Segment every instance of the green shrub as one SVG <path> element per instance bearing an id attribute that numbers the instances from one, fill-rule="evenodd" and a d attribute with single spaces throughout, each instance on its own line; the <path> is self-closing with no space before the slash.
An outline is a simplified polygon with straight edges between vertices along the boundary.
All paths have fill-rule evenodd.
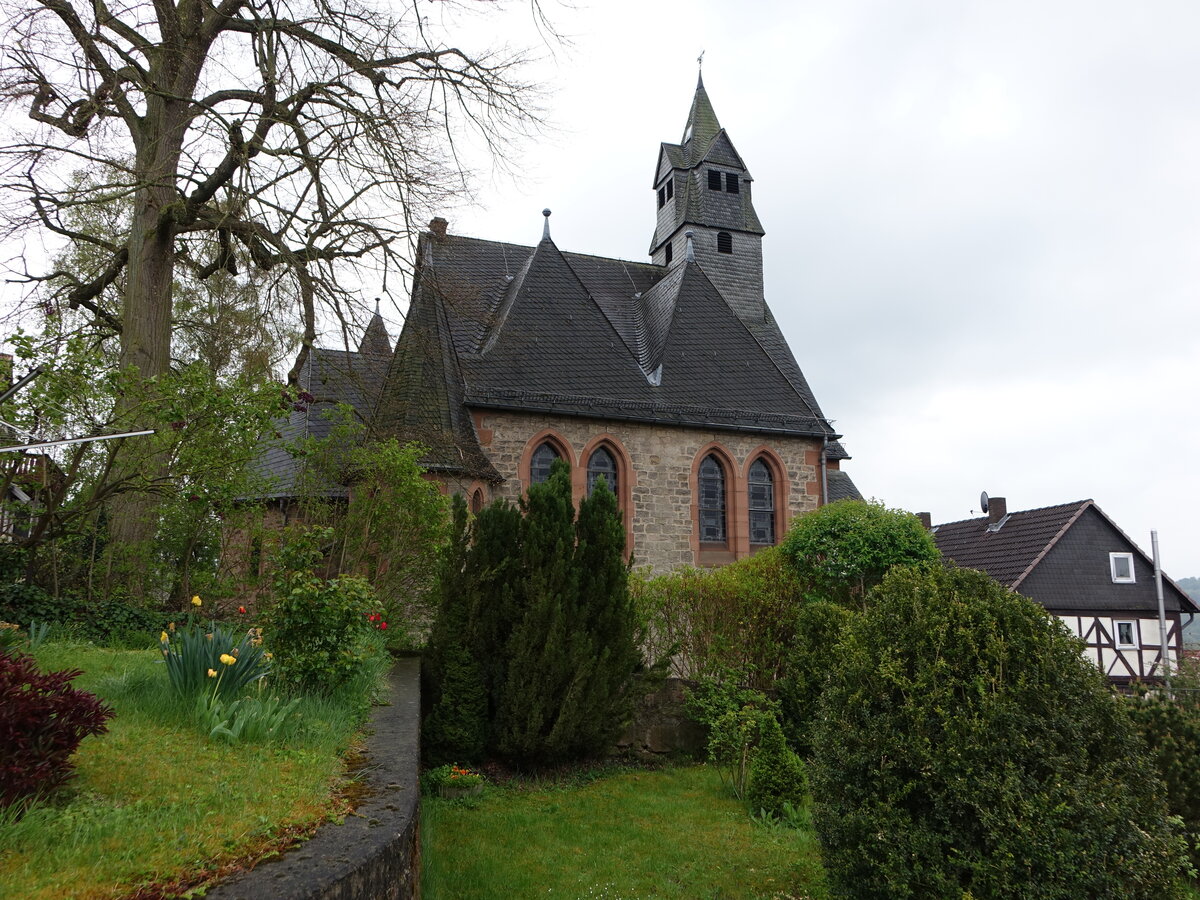
<path id="1" fill-rule="evenodd" d="M 783 677 L 776 683 L 776 693 L 780 703 L 781 724 L 788 742 L 797 752 L 806 758 L 813 750 L 811 734 L 815 724 L 818 706 L 829 672 L 833 666 L 842 632 L 857 613 L 832 603 L 817 601 L 802 606 L 796 614 L 794 639 L 784 658 Z"/>
<path id="2" fill-rule="evenodd" d="M 726 669 L 720 677 L 702 680 L 687 694 L 686 707 L 690 715 L 707 729 L 707 758 L 738 799 L 746 800 L 752 761 L 765 731 L 772 722 L 778 728 L 776 717 L 778 706 L 761 692 L 740 683 L 737 679 L 738 673 Z"/>
<path id="3" fill-rule="evenodd" d="M 367 664 L 372 655 L 382 652 L 381 628 L 386 628 L 371 586 L 363 578 L 343 575 L 330 580 L 315 574 L 323 558 L 322 547 L 330 541 L 333 532 L 326 528 L 300 528 L 292 531 L 282 543 L 276 563 L 277 571 L 274 581 L 274 597 L 265 617 L 264 633 L 273 653 L 277 677 L 304 690 L 328 693 L 355 677 Z"/>
<path id="4" fill-rule="evenodd" d="M 770 717 L 761 728 L 759 745 L 750 769 L 747 791 L 747 802 L 753 814 L 785 819 L 787 807 L 800 808 L 807 792 L 807 778 L 804 764 L 794 751 L 787 746 L 780 724 L 774 717 Z"/>
<path id="5" fill-rule="evenodd" d="M 142 648 L 152 645 L 156 634 L 166 625 L 167 615 L 136 606 L 114 597 L 86 604 L 68 593 L 55 597 L 33 583 L 17 582 L 0 587 L 0 620 L 14 622 L 27 627 L 34 621 L 60 626 L 79 638 L 102 644 L 130 644 Z"/>
<path id="6" fill-rule="evenodd" d="M 1128 698 L 1127 704 L 1132 723 L 1146 745 L 1150 759 L 1165 786 L 1168 811 L 1182 820 L 1190 849 L 1192 866 L 1200 866 L 1200 780 L 1195 776 L 1200 767 L 1200 667 L 1195 660 L 1183 660 L 1180 669 L 1172 675 L 1172 695 L 1162 691 Z"/>
<path id="7" fill-rule="evenodd" d="M 70 758 L 85 736 L 103 734 L 113 713 L 92 694 L 71 687 L 69 682 L 82 673 L 78 670 L 41 673 L 32 657 L 18 652 L 0 653 L 0 763 L 0 809 L 46 793 L 66 780 L 72 772 Z"/>
<path id="8" fill-rule="evenodd" d="M 915 515 L 899 510 L 888 509 L 878 502 L 843 500 L 822 507 L 798 518 L 780 545 L 782 554 L 788 559 L 806 597 L 811 600 L 827 600 L 852 608 L 861 608 L 870 589 L 881 581 L 892 566 L 921 564 L 937 560 L 940 556 L 932 537 Z"/>
<path id="9" fill-rule="evenodd" d="M 639 576 L 631 579 L 630 588 L 647 633 L 646 652 L 652 662 L 669 659 L 675 676 L 696 679 L 712 678 L 732 669 L 761 689 L 769 689 L 783 672 L 782 663 L 794 637 L 794 616 L 802 601 L 799 581 L 777 548 L 767 548 L 746 559 L 714 570 L 687 569 L 654 577 Z"/>
<path id="10" fill-rule="evenodd" d="M 222 740 L 232 744 L 241 743 L 263 743 L 273 740 L 277 737 L 300 702 L 300 697 L 285 701 L 277 697 L 243 697 L 230 701 L 223 699 L 219 692 L 215 691 L 197 697 L 196 712 L 202 729 L 210 738 Z"/>
<path id="11" fill-rule="evenodd" d="M 811 774 L 815 822 L 829 876 L 838 896 L 860 898 L 1006 898 L 1015 895 L 1034 898 L 1137 897 L 1174 897 L 1187 850 L 1166 814 L 1161 787 L 1132 730 L 1123 705 L 1065 630 L 1035 603 L 1011 593 L 981 572 L 940 568 L 895 568 L 872 594 L 870 614 L 855 618 L 843 637 L 821 703 Z"/>

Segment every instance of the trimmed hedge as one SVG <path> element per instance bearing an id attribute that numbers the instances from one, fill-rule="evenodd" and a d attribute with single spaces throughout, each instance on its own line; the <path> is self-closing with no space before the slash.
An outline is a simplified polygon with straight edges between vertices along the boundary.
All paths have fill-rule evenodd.
<path id="1" fill-rule="evenodd" d="M 870 597 L 871 614 L 855 618 L 845 634 L 821 702 L 813 765 L 814 819 L 832 885 L 838 896 L 860 898 L 1008 898 L 1018 894 L 1025 898 L 1174 897 L 1186 862 L 1186 846 L 1166 811 L 1161 783 L 1146 758 L 1124 708 L 1072 637 L 1042 609 L 977 571 L 941 568 L 893 570 Z"/>

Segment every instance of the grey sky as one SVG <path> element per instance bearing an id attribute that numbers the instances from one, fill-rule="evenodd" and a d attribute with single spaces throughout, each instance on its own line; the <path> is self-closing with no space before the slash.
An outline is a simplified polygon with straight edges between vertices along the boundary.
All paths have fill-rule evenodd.
<path id="1" fill-rule="evenodd" d="M 1146 550 L 1157 527 L 1168 574 L 1200 575 L 1196 396 L 1200 378 L 1200 6 L 1192 2 L 889 2 L 654 4 L 607 0 L 581 9 L 551 11 L 575 45 L 535 71 L 556 86 L 547 112 L 559 131 L 513 160 L 522 182 L 499 176 L 481 183 L 480 205 L 448 212 L 453 232 L 532 244 L 540 237 L 542 206 L 553 208 L 552 234 L 562 249 L 644 260 L 653 226 L 652 173 L 659 141 L 679 141 L 697 75 L 695 57 L 704 49 L 704 78 L 716 111 L 754 176 L 755 205 L 764 224 L 767 297 L 824 409 L 846 436 L 850 471 L 864 494 L 947 521 L 971 516 L 983 489 L 1021 509 L 1091 497 Z"/>

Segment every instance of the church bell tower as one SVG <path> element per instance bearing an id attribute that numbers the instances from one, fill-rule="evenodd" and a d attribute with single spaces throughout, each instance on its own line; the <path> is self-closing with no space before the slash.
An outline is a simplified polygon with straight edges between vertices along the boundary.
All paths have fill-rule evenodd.
<path id="1" fill-rule="evenodd" d="M 762 266 L 762 238 L 764 231 L 752 205 L 750 173 L 718 120 L 700 76 L 680 144 L 661 144 L 654 182 L 658 218 L 649 253 L 654 263 L 671 267 L 685 263 L 686 232 L 692 232 L 694 258 L 734 311 L 747 323 L 761 323 L 765 317 Z"/>

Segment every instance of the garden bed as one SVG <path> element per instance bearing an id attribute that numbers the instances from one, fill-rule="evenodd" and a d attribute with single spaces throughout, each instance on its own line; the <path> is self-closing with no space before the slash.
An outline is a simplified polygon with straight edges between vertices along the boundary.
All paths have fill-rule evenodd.
<path id="1" fill-rule="evenodd" d="M 158 651 L 125 651 L 49 643 L 35 653 L 43 669 L 83 668 L 74 685 L 97 693 L 117 710 L 106 735 L 86 739 L 75 757 L 77 776 L 61 791 L 29 812 L 22 820 L 0 829 L 0 883 L 10 895 L 25 898 L 97 898 L 169 896 L 228 872 L 310 832 L 334 810 L 331 794 L 343 771 L 343 758 L 368 705 L 304 698 L 286 740 L 273 744 L 227 744 L 204 737 L 169 688 Z"/>

